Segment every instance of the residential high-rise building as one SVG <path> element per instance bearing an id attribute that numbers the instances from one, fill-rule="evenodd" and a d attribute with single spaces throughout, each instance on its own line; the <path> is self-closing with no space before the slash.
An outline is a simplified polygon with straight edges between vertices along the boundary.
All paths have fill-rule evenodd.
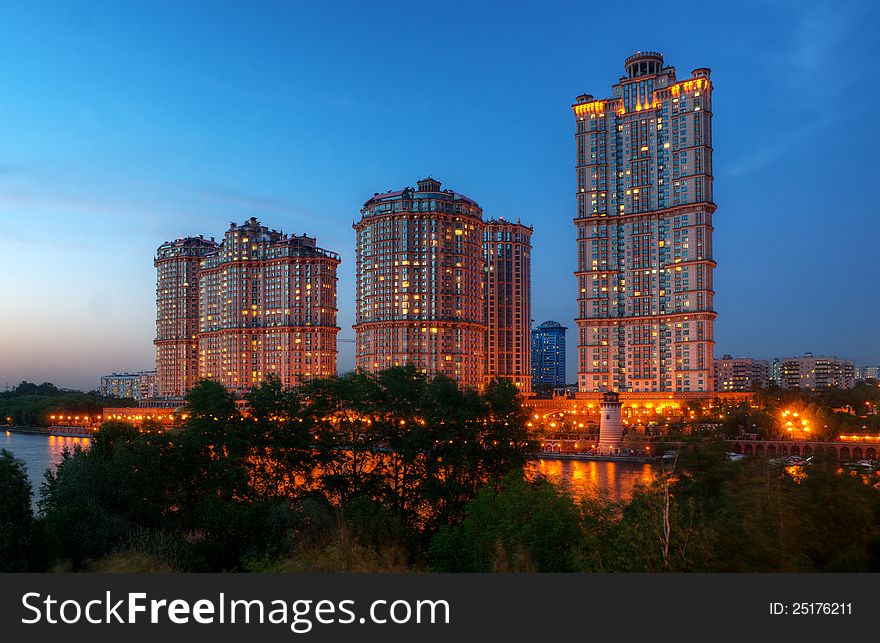
<path id="1" fill-rule="evenodd" d="M 550 320 L 544 322 L 531 331 L 532 369 L 532 384 L 535 389 L 542 385 L 548 385 L 555 388 L 566 386 L 566 334 L 567 328 L 558 322 Z"/>
<path id="2" fill-rule="evenodd" d="M 138 400 L 144 400 L 156 397 L 158 394 L 157 375 L 156 371 L 143 371 L 135 373 L 115 373 L 103 376 L 100 380 L 100 392 L 102 396 L 117 398 L 128 398 Z"/>
<path id="3" fill-rule="evenodd" d="M 769 384 L 769 365 L 766 361 L 749 358 L 734 358 L 730 355 L 724 355 L 721 359 L 716 359 L 714 364 L 715 374 L 715 390 L 719 392 L 738 391 L 750 391 L 758 388 L 765 389 Z"/>
<path id="4" fill-rule="evenodd" d="M 219 245 L 212 240 L 200 236 L 180 238 L 174 241 L 163 243 L 158 249 L 154 264 L 157 271 L 157 333 L 155 341 L 156 350 L 157 386 L 159 396 L 177 398 L 184 396 L 198 380 L 198 364 L 197 335 L 199 331 L 199 320 L 198 305 L 199 293 L 197 275 L 201 261 L 206 257 L 217 253 Z"/>
<path id="5" fill-rule="evenodd" d="M 639 52 L 625 60 L 626 73 L 612 88 L 611 98 L 599 99 L 584 93 L 572 106 L 576 124 L 578 264 L 578 382 L 580 391 L 711 391 L 714 385 L 713 366 L 714 336 L 712 233 L 712 111 L 710 69 L 696 68 L 689 79 L 679 80 L 673 67 L 665 66 L 661 53 Z"/>
<path id="6" fill-rule="evenodd" d="M 417 187 L 376 194 L 363 205 L 361 219 L 352 226 L 356 232 L 356 366 L 364 371 L 374 372 L 398 365 L 410 364 L 426 375 L 447 375 L 463 386 L 478 388 L 483 385 L 485 364 L 484 275 L 482 209 L 472 199 L 449 190 L 441 190 L 441 182 L 429 178 L 418 181 Z"/>
<path id="7" fill-rule="evenodd" d="M 160 397 L 182 398 L 201 377 L 219 381 L 233 392 L 242 392 L 274 373 L 288 388 L 310 378 L 331 376 L 336 374 L 336 269 L 340 261 L 338 255 L 317 246 L 315 237 L 289 235 L 264 227 L 253 217 L 241 225 L 231 224 L 221 244 L 195 236 L 161 245 L 157 253 L 157 378 Z"/>
<path id="8" fill-rule="evenodd" d="M 483 254 L 486 265 L 485 280 L 486 363 L 485 374 L 486 383 L 494 379 L 506 379 L 512 382 L 523 392 L 531 391 L 532 376 L 530 343 L 531 315 L 531 243 L 532 227 L 500 219 L 493 219 L 486 222 L 486 228 L 483 237 Z"/>
<path id="9" fill-rule="evenodd" d="M 873 379 L 875 380 L 880 379 L 880 366 L 866 366 L 860 370 L 860 378 L 865 380 L 869 379 Z"/>
<path id="10" fill-rule="evenodd" d="M 781 387 L 783 386 L 781 361 L 777 356 L 769 363 L 769 379 L 771 384 Z"/>
<path id="11" fill-rule="evenodd" d="M 338 255 L 318 247 L 314 237 L 290 235 L 268 229 L 253 217 L 241 225 L 231 224 L 217 253 L 204 259 L 199 270 L 199 332 L 198 336 L 199 376 L 222 382 L 229 390 L 242 391 L 259 384 L 269 374 L 277 376 L 286 388 L 312 378 L 336 375 L 337 336 L 336 269 L 340 262 Z"/>
<path id="12" fill-rule="evenodd" d="M 853 361 L 830 356 L 816 356 L 812 353 L 806 353 L 801 357 L 782 358 L 781 363 L 781 387 L 793 389 L 807 389 L 812 390 L 832 387 L 849 388 L 855 384 L 854 367 Z"/>
<path id="13" fill-rule="evenodd" d="M 156 370 L 138 372 L 139 400 L 147 400 L 155 398 L 159 396 L 158 389 L 158 375 Z"/>
<path id="14" fill-rule="evenodd" d="M 138 374 L 134 373 L 114 373 L 100 377 L 100 392 L 102 396 L 116 398 L 138 399 L 140 393 Z"/>

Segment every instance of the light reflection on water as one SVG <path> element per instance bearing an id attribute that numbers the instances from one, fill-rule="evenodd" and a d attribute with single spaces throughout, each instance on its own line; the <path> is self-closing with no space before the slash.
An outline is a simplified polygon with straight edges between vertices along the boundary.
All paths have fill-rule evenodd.
<path id="1" fill-rule="evenodd" d="M 622 462 L 594 461 L 559 459 L 542 459 L 529 462 L 526 472 L 531 476 L 542 476 L 566 490 L 577 501 L 593 496 L 599 489 L 606 490 L 610 500 L 629 500 L 632 496 L 637 483 L 648 484 L 655 478 L 657 471 L 651 464 L 645 464 Z"/>
<path id="2" fill-rule="evenodd" d="M 651 464 L 553 459 L 542 459 L 529 462 L 527 472 L 530 477 L 539 475 L 560 486 L 579 501 L 596 493 L 596 489 L 605 489 L 612 500 L 628 500 L 632 496 L 636 483 L 650 483 L 656 475 L 656 470 Z M 76 444 L 88 449 L 90 438 L 28 434 L 0 431 L 0 449 L 6 449 L 25 462 L 35 502 L 47 468 L 54 467 L 61 461 L 64 448 L 72 450 Z"/>
<path id="3" fill-rule="evenodd" d="M 30 434 L 10 432 L 0 430 L 0 449 L 5 449 L 13 454 L 17 458 L 25 462 L 35 501 L 38 496 L 39 489 L 44 480 L 45 471 L 56 466 L 61 461 L 63 452 L 65 448 L 73 450 L 76 444 L 86 449 L 90 444 L 90 438 L 63 436 L 49 436 L 42 434 Z"/>

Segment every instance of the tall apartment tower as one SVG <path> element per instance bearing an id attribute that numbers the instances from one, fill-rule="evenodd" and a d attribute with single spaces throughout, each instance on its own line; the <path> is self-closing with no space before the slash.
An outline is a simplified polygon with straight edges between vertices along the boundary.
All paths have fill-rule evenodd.
<path id="1" fill-rule="evenodd" d="M 314 237 L 287 235 L 264 227 L 253 217 L 242 225 L 232 224 L 221 244 L 199 237 L 188 237 L 160 245 L 155 262 L 157 270 L 157 389 L 160 397 L 182 398 L 201 377 L 217 380 L 233 392 L 242 392 L 263 380 L 268 374 L 276 374 L 285 386 L 292 386 L 306 379 L 336 374 L 336 270 L 340 257 L 317 246 Z"/>
<path id="2" fill-rule="evenodd" d="M 542 323 L 536 328 L 531 331 L 532 369 L 532 377 L 533 387 L 536 388 L 541 385 L 548 385 L 554 388 L 566 386 L 566 336 L 567 328 L 557 321 L 549 320 Z"/>
<path id="3" fill-rule="evenodd" d="M 710 69 L 698 68 L 685 80 L 677 80 L 675 68 L 664 65 L 661 53 L 638 52 L 625 60 L 626 75 L 613 85 L 610 98 L 598 99 L 586 94 L 578 97 L 572 107 L 576 122 L 578 266 L 578 382 L 580 391 L 711 391 L 714 386 L 713 368 L 714 334 L 712 235 L 713 196 Z"/>
<path id="4" fill-rule="evenodd" d="M 484 383 L 485 335 L 483 279 L 484 275 L 482 210 L 475 201 L 449 190 L 441 190 L 440 182 L 430 178 L 418 181 L 417 187 L 376 194 L 363 205 L 361 219 L 353 225 L 356 235 L 356 366 L 364 371 L 374 372 L 397 365 L 411 364 L 429 376 L 444 374 L 466 387 L 479 388 Z"/>
<path id="5" fill-rule="evenodd" d="M 495 379 L 508 379 L 522 392 L 530 392 L 532 382 L 530 339 L 531 317 L 531 243 L 532 227 L 500 219 L 493 219 L 486 222 L 486 228 L 483 237 L 483 254 L 485 262 L 485 294 L 486 356 L 485 383 Z"/>
<path id="6" fill-rule="evenodd" d="M 270 374 L 278 376 L 284 386 L 291 387 L 309 379 L 336 375 L 337 337 L 336 269 L 340 262 L 338 254 L 319 248 L 314 237 L 281 234 L 262 225 L 255 217 L 241 225 L 232 223 L 225 235 L 218 252 L 204 259 L 199 270 L 199 323 L 198 346 L 199 376 L 223 383 L 229 390 L 240 392 L 257 385 Z"/>
<path id="7" fill-rule="evenodd" d="M 198 379 L 198 362 L 197 335 L 199 331 L 199 292 L 197 275 L 202 259 L 218 252 L 219 244 L 200 236 L 180 238 L 174 241 L 163 243 L 158 249 L 154 263 L 157 273 L 156 301 L 157 305 L 157 334 L 154 343 L 156 347 L 157 391 L 159 396 L 177 398 L 185 396 Z"/>

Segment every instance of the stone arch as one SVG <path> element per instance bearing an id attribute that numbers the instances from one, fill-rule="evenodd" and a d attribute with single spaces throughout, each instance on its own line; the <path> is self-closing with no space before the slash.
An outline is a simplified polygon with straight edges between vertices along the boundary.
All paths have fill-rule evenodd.
<path id="1" fill-rule="evenodd" d="M 876 451 L 873 447 L 869 447 L 866 449 L 865 456 L 866 458 L 871 460 L 875 460 L 876 458 Z"/>
<path id="2" fill-rule="evenodd" d="M 770 457 L 775 457 L 776 455 L 776 446 L 772 444 L 768 446 L 767 451 L 767 455 Z"/>
<path id="3" fill-rule="evenodd" d="M 788 448 L 785 444 L 780 447 L 780 455 L 783 456 L 787 456 L 788 454 Z"/>
<path id="4" fill-rule="evenodd" d="M 804 457 L 808 457 L 812 455 L 812 449 L 809 445 L 805 445 L 803 451 L 803 455 Z"/>
<path id="5" fill-rule="evenodd" d="M 847 461 L 850 457 L 850 452 L 848 447 L 845 446 L 840 448 L 840 459 L 842 460 L 847 459 Z"/>
<path id="6" fill-rule="evenodd" d="M 740 443 L 735 443 L 733 449 L 734 453 L 741 454 L 742 454 L 742 447 Z"/>
<path id="7" fill-rule="evenodd" d="M 831 458 L 837 458 L 837 451 L 836 447 L 830 445 L 827 449 L 827 455 Z"/>
<path id="8" fill-rule="evenodd" d="M 853 452 L 853 458 L 856 459 L 862 459 L 863 455 L 863 451 L 862 448 L 857 446 L 858 447 L 854 447 Z"/>
<path id="9" fill-rule="evenodd" d="M 753 448 L 751 444 L 746 444 L 744 452 L 745 455 L 752 455 L 753 453 Z"/>
<path id="10" fill-rule="evenodd" d="M 755 454 L 758 456 L 764 456 L 764 452 L 765 450 L 763 445 L 757 445 L 756 449 L 755 450 Z"/>
<path id="11" fill-rule="evenodd" d="M 797 445 L 793 445 L 790 450 L 790 454 L 795 456 L 799 456 L 800 454 L 800 449 Z"/>

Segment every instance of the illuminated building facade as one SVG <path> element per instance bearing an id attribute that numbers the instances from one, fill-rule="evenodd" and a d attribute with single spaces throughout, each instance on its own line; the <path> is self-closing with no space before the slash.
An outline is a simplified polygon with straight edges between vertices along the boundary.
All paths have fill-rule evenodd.
<path id="1" fill-rule="evenodd" d="M 567 328 L 556 321 L 549 320 L 544 322 L 531 331 L 532 373 L 533 389 L 543 385 L 548 385 L 554 388 L 566 386 L 566 336 Z"/>
<path id="2" fill-rule="evenodd" d="M 135 373 L 115 373 L 107 375 L 101 377 L 99 391 L 102 396 L 114 398 L 126 398 L 138 400 L 144 400 L 158 397 L 157 371 L 142 371 Z"/>
<path id="3" fill-rule="evenodd" d="M 600 428 L 598 448 L 601 453 L 613 453 L 618 452 L 622 443 L 623 434 L 622 417 L 622 405 L 618 392 L 609 391 L 603 394 L 600 404 Z"/>
<path id="4" fill-rule="evenodd" d="M 576 122 L 577 184 L 578 318 L 578 386 L 584 392 L 607 390 L 642 392 L 712 391 L 714 384 L 713 366 L 714 334 L 712 235 L 713 198 L 710 70 L 696 68 L 688 80 L 677 80 L 675 68 L 664 65 L 661 53 L 641 52 L 626 59 L 626 73 L 613 87 L 611 98 L 597 100 L 587 94 L 579 96 L 572 107 Z"/>
<path id="5" fill-rule="evenodd" d="M 158 396 L 176 398 L 184 397 L 198 379 L 198 360 L 197 337 L 199 329 L 199 294 L 197 275 L 201 261 L 206 257 L 218 253 L 218 244 L 212 240 L 200 236 L 182 238 L 164 243 L 158 248 L 154 264 L 157 271 L 157 335 L 155 341 Z"/>
<path id="6" fill-rule="evenodd" d="M 336 271 L 340 261 L 338 255 L 318 247 L 313 237 L 284 234 L 261 225 L 254 217 L 241 225 L 231 224 L 217 252 L 203 260 L 198 274 L 199 301 L 198 363 L 200 376 L 223 383 L 229 390 L 241 392 L 257 385 L 269 374 L 279 377 L 283 386 L 290 387 L 312 378 L 336 376 L 336 336 L 339 330 L 336 324 Z"/>
<path id="7" fill-rule="evenodd" d="M 715 390 L 720 392 L 729 391 L 751 391 L 757 389 L 767 389 L 769 382 L 770 364 L 765 361 L 748 358 L 735 358 L 730 355 L 724 355 L 721 359 L 716 359 L 714 364 L 715 380 Z"/>
<path id="8" fill-rule="evenodd" d="M 367 372 L 376 372 L 393 366 L 411 364 L 428 376 L 447 375 L 463 386 L 479 389 L 484 383 L 485 351 L 483 232 L 485 228 L 480 207 L 475 201 L 449 190 L 441 190 L 440 182 L 430 178 L 418 181 L 417 187 L 376 194 L 363 205 L 360 220 L 353 225 L 356 235 L 356 367 Z"/>
<path id="9" fill-rule="evenodd" d="M 138 400 L 147 400 L 159 397 L 158 388 L 158 376 L 157 371 L 152 370 L 150 371 L 142 371 L 138 373 L 139 396 Z"/>
<path id="10" fill-rule="evenodd" d="M 108 375 L 102 376 L 100 380 L 100 394 L 105 397 L 128 399 L 139 399 L 140 391 L 139 377 L 137 373 L 114 373 Z"/>
<path id="11" fill-rule="evenodd" d="M 769 378 L 771 383 L 777 386 L 782 386 L 782 379 L 781 360 L 777 357 L 770 362 L 769 369 Z"/>
<path id="12" fill-rule="evenodd" d="M 531 237 L 533 229 L 524 225 L 499 219 L 493 219 L 486 222 L 486 228 L 483 237 L 483 254 L 485 262 L 485 294 L 486 356 L 485 383 L 495 379 L 506 379 L 514 383 L 521 392 L 530 392 L 532 379 L 530 340 L 531 316 Z"/>
<path id="13" fill-rule="evenodd" d="M 336 375 L 336 269 L 340 260 L 336 254 L 318 247 L 314 237 L 281 234 L 262 225 L 253 217 L 240 226 L 233 223 L 220 244 L 195 236 L 163 244 L 157 251 L 157 389 L 162 398 L 182 398 L 201 377 L 217 380 L 233 392 L 242 392 L 274 373 L 287 388 L 310 378 Z"/>
<path id="14" fill-rule="evenodd" d="M 855 385 L 855 366 L 853 361 L 830 356 L 816 356 L 812 353 L 806 353 L 801 357 L 783 358 L 780 362 L 780 385 L 785 388 L 794 389 L 806 389 L 811 390 L 835 387 L 840 388 L 849 388 Z"/>

